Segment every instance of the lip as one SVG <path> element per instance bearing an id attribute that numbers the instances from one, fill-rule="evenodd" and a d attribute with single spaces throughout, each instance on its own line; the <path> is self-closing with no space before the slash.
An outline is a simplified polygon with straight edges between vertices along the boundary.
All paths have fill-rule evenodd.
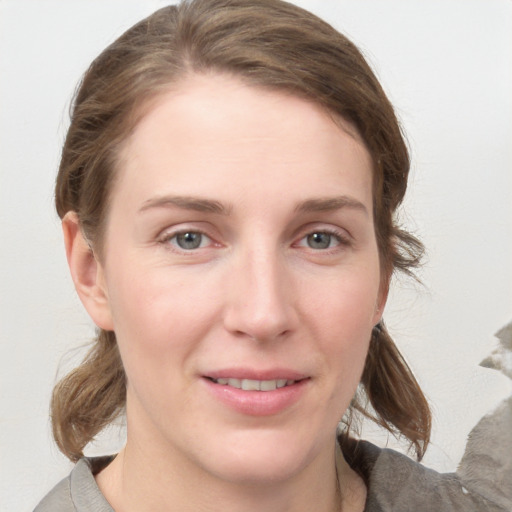
<path id="1" fill-rule="evenodd" d="M 261 370 L 235 368 L 209 372 L 202 377 L 202 381 L 213 399 L 235 412 L 243 415 L 254 416 L 272 416 L 286 411 L 299 401 L 306 391 L 310 381 L 308 376 L 289 369 L 279 369 Z M 220 379 L 229 378 L 259 380 L 274 380 L 283 379 L 296 381 L 296 383 L 270 391 L 248 391 L 225 385 L 216 383 L 211 379 Z"/>
<path id="2" fill-rule="evenodd" d="M 259 369 L 243 368 L 227 368 L 219 370 L 209 371 L 203 374 L 204 377 L 213 379 L 228 378 L 260 380 L 273 380 L 282 379 L 299 381 L 307 378 L 308 375 L 286 368 Z"/>

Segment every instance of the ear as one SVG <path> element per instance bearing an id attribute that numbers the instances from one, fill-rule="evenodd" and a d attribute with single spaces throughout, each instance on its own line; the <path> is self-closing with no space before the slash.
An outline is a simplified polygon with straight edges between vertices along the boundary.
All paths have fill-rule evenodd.
<path id="1" fill-rule="evenodd" d="M 70 211 L 63 217 L 62 224 L 67 260 L 73 282 L 80 299 L 90 316 L 97 326 L 105 330 L 113 331 L 113 324 L 102 265 L 97 259 L 91 247 L 84 237 L 80 225 L 76 212 Z"/>
<path id="2" fill-rule="evenodd" d="M 380 287 L 378 293 L 375 308 L 373 320 L 373 325 L 377 325 L 382 319 L 383 314 L 384 310 L 387 300 L 389 292 L 390 280 L 390 276 L 385 278 L 381 279 Z"/>

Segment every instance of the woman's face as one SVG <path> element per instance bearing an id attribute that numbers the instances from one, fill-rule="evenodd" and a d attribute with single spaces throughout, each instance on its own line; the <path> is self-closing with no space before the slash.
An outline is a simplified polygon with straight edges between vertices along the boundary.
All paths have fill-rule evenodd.
<path id="1" fill-rule="evenodd" d="M 251 87 L 223 75 L 196 76 L 155 102 L 122 149 L 118 178 L 112 192 L 103 259 L 96 277 L 106 299 L 99 326 L 115 331 L 128 380 L 127 397 L 128 444 L 139 445 L 149 454 L 165 454 L 186 468 L 234 481 L 288 478 L 332 455 L 335 430 L 358 385 L 373 325 L 378 322 L 385 298 L 380 288 L 379 258 L 373 224 L 371 158 L 358 137 L 341 128 L 317 106 L 295 97 Z"/>

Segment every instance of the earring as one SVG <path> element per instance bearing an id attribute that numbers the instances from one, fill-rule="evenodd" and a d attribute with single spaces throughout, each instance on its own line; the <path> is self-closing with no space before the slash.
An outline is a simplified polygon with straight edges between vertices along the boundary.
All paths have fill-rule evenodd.
<path id="1" fill-rule="evenodd" d="M 384 324 L 383 320 L 380 320 L 373 328 L 374 331 L 379 334 L 383 332 L 384 328 Z"/>

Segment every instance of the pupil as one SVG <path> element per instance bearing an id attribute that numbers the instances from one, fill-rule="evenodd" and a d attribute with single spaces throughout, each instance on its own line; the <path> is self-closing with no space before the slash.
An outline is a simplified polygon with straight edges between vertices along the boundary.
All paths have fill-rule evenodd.
<path id="1" fill-rule="evenodd" d="M 198 248 L 201 244 L 201 240 L 202 236 L 200 233 L 188 232 L 187 233 L 177 234 L 177 244 L 183 249 L 193 249 Z"/>
<path id="2" fill-rule="evenodd" d="M 316 249 L 324 249 L 329 247 L 331 239 L 330 235 L 326 233 L 315 233 L 308 235 L 307 239 L 309 247 Z"/>

